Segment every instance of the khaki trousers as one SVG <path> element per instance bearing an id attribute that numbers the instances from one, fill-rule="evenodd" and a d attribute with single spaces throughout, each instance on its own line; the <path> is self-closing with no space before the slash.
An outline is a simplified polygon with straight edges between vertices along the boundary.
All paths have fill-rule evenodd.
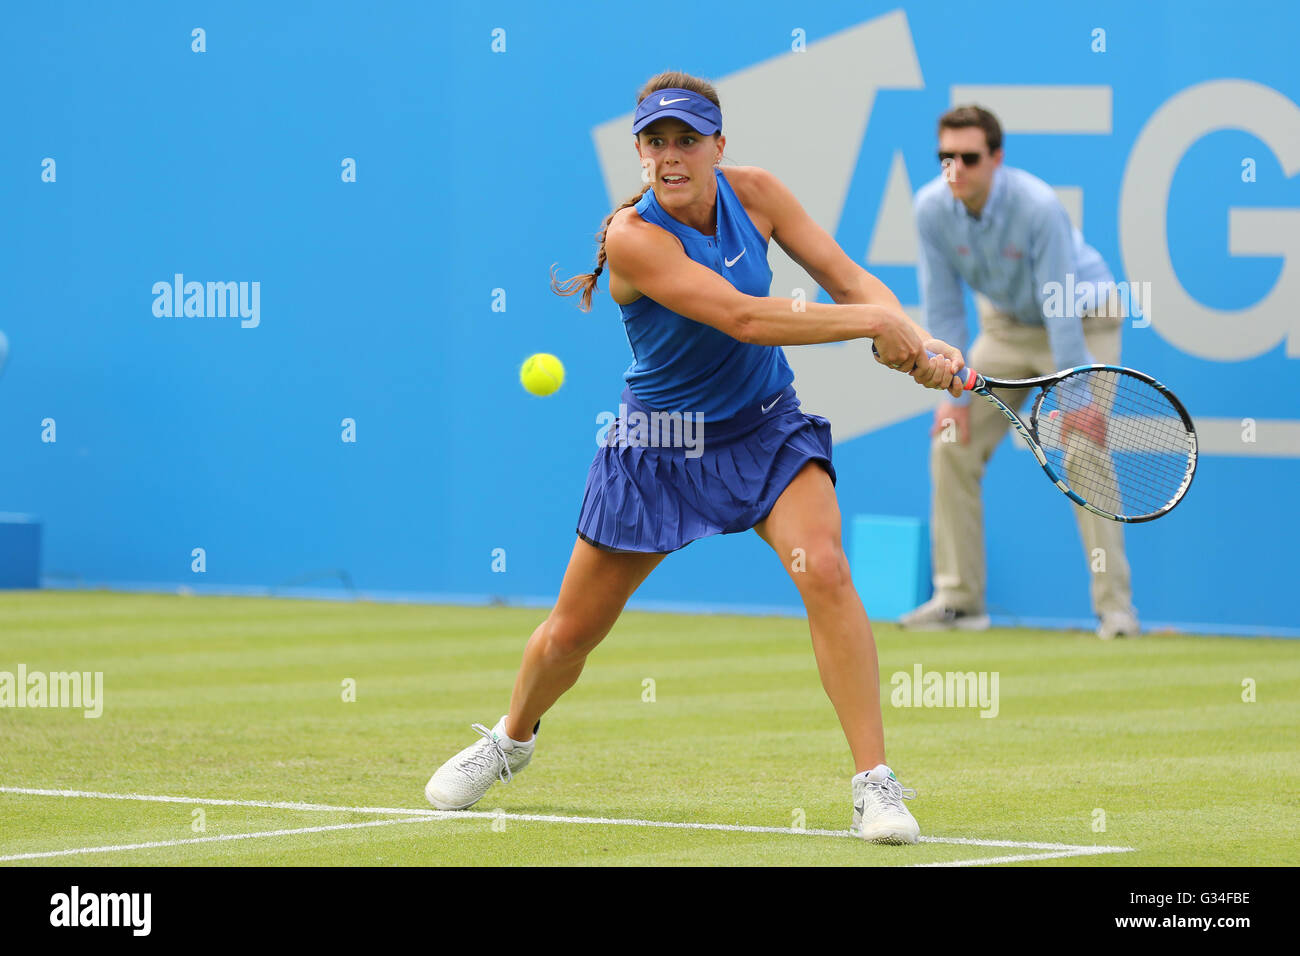
<path id="1" fill-rule="evenodd" d="M 942 431 L 931 441 L 932 513 L 931 530 L 934 591 L 944 605 L 976 613 L 985 610 L 986 572 L 981 483 L 987 462 L 1010 426 L 1005 416 L 988 401 L 973 395 L 970 402 L 970 444 L 962 444 L 950 428 L 947 442 Z M 968 364 L 984 375 L 1006 379 L 1028 378 L 1056 371 L 1045 327 L 1025 325 L 996 310 L 983 296 L 977 296 L 981 329 L 967 356 Z M 1072 503 L 1090 573 L 1092 606 L 1099 617 L 1108 612 L 1133 613 L 1129 565 L 1124 554 L 1123 523 L 1104 519 Z M 1119 364 L 1122 317 L 1117 296 L 1082 320 L 1088 348 L 1098 363 Z M 1034 389 L 994 391 L 1008 406 L 1018 411 L 1035 393 Z M 1054 493 L 1044 481 L 1044 499 Z"/>

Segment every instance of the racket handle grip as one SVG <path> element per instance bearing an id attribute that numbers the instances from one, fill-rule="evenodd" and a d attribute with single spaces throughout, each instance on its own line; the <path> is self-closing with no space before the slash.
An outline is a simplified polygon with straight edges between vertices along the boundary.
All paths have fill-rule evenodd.
<path id="1" fill-rule="evenodd" d="M 974 370 L 968 366 L 957 374 L 962 382 L 964 391 L 970 391 L 976 386 L 979 376 Z M 936 353 L 932 352 L 927 349 L 926 353 L 929 358 L 941 357 Z M 873 341 L 872 347 L 873 353 L 878 356 L 880 354 Z"/>

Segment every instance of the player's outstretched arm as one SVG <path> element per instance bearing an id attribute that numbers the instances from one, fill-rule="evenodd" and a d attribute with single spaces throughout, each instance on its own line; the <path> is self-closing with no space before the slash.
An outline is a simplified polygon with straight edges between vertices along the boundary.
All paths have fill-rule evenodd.
<path id="1" fill-rule="evenodd" d="M 907 372 L 926 359 L 921 335 L 905 315 L 891 307 L 868 303 L 833 305 L 818 303 L 798 303 L 789 298 L 748 296 L 738 290 L 722 276 L 686 256 L 677 240 L 668 232 L 635 216 L 625 216 L 611 223 L 605 239 L 606 258 L 612 272 L 638 292 L 677 313 L 716 328 L 740 341 L 765 345 L 792 345 L 834 342 L 871 337 L 888 364 Z"/>
<path id="2" fill-rule="evenodd" d="M 961 352 L 944 341 L 933 338 L 906 314 L 896 296 L 883 282 L 852 260 L 826 231 L 811 218 L 793 194 L 776 176 L 758 167 L 745 167 L 733 172 L 746 201 L 772 222 L 772 238 L 838 304 L 866 304 L 880 306 L 901 317 L 922 340 L 925 349 L 940 357 L 920 360 L 910 373 L 917 382 L 927 387 L 947 389 L 955 395 L 960 394 L 960 382 L 953 378 L 965 365 Z M 893 368 L 893 363 L 877 348 L 877 360 Z"/>

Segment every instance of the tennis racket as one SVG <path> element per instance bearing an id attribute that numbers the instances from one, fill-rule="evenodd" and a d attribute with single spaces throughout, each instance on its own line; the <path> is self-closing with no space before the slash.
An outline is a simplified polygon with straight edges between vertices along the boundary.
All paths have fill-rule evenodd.
<path id="1" fill-rule="evenodd" d="M 1117 366 L 1094 363 L 1031 379 L 1003 380 L 986 377 L 968 367 L 958 374 L 965 388 L 993 403 L 1018 431 L 1052 482 L 1074 502 L 1101 517 L 1128 523 L 1150 521 L 1171 511 L 1187 494 L 1197 466 L 1197 439 L 1192 419 L 1178 398 L 1165 386 L 1145 373 Z M 1027 422 L 992 390 L 1038 390 Z M 1023 406 L 1024 396 L 1015 405 Z"/>

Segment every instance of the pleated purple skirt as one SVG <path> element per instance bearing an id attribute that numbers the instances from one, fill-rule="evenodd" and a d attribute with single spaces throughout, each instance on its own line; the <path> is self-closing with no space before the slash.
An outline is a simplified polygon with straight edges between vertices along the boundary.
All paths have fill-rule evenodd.
<path id="1" fill-rule="evenodd" d="M 590 544 L 608 551 L 667 553 L 705 536 L 744 532 L 766 517 L 787 485 L 808 461 L 819 461 L 835 482 L 829 420 L 802 412 L 792 385 L 728 419 L 701 422 L 693 415 L 668 416 L 643 404 L 625 387 L 618 417 L 591 464 L 576 533 Z"/>

